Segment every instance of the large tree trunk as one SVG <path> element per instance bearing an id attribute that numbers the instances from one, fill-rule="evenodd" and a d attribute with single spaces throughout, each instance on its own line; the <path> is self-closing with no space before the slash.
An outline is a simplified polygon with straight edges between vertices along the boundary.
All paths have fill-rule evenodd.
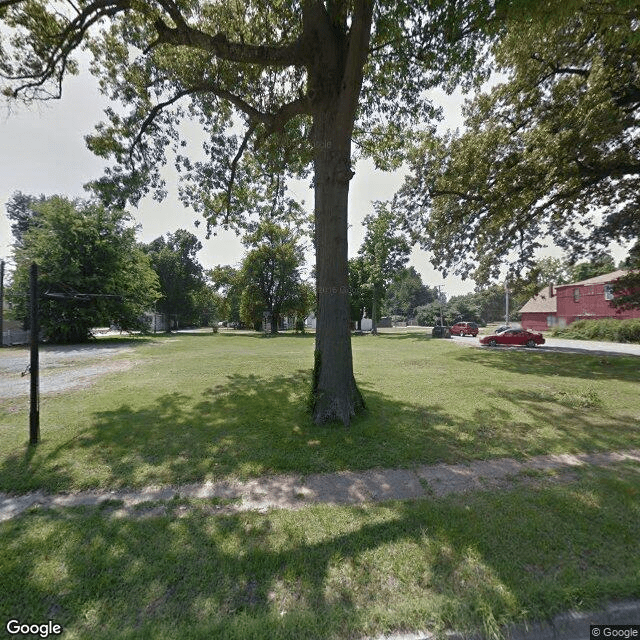
<path id="1" fill-rule="evenodd" d="M 350 161 L 350 138 L 340 139 L 332 120 L 326 114 L 314 121 L 315 165 L 315 234 L 316 256 L 317 298 L 318 303 L 313 391 L 313 420 L 319 424 L 336 420 L 348 425 L 355 414 L 365 406 L 355 382 L 352 364 L 350 306 L 348 280 L 348 201 L 349 181 L 352 176 Z"/>
<path id="2" fill-rule="evenodd" d="M 348 279 L 348 248 L 347 243 L 349 182 L 353 174 L 351 170 L 351 139 L 363 77 L 363 70 L 368 51 L 373 11 L 373 0 L 355 0 L 351 28 L 347 37 L 346 17 L 337 12 L 335 4 L 308 0 L 303 3 L 304 29 L 313 52 L 308 69 L 308 96 L 312 105 L 314 160 L 316 273 L 317 283 L 317 316 L 315 357 L 312 394 L 314 420 L 318 425 L 337 420 L 348 426 L 354 415 L 365 406 L 353 376 Z"/>

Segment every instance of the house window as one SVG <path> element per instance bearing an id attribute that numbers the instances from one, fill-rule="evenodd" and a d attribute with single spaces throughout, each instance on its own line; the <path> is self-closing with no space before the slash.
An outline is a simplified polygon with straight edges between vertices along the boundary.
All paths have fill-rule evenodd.
<path id="1" fill-rule="evenodd" d="M 573 296 L 574 302 L 579 302 L 580 298 L 580 288 L 575 288 L 573 292 Z"/>
<path id="2" fill-rule="evenodd" d="M 604 294 L 605 300 L 613 300 L 614 297 L 613 286 L 612 284 L 605 284 L 604 287 Z"/>

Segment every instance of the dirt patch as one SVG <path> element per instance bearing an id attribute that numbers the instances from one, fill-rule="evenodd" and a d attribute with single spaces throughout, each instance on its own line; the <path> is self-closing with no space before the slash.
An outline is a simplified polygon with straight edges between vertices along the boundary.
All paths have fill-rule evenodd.
<path id="1" fill-rule="evenodd" d="M 138 362 L 121 356 L 132 354 L 134 347 L 108 343 L 104 344 L 70 345 L 42 345 L 39 351 L 40 394 L 51 394 L 90 386 L 101 376 L 110 373 L 129 370 Z M 16 398 L 30 395 L 30 376 L 28 370 L 30 359 L 29 349 L 10 349 L 0 353 L 0 399 Z"/>

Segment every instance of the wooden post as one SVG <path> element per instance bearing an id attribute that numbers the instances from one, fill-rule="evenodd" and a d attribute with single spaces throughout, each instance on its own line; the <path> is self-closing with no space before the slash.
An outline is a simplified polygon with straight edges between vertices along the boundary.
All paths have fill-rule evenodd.
<path id="1" fill-rule="evenodd" d="M 38 306 L 38 268 L 36 263 L 32 263 L 30 273 L 30 328 L 31 332 L 30 337 L 30 444 L 34 445 L 38 443 L 40 430 L 39 425 L 39 347 L 38 339 L 39 337 Z"/>

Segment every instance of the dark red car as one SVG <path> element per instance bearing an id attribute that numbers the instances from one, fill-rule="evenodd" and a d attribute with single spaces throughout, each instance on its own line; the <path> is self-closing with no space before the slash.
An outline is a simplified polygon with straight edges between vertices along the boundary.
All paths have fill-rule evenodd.
<path id="1" fill-rule="evenodd" d="M 494 346 L 499 344 L 508 345 L 516 345 L 532 347 L 546 343 L 541 333 L 534 332 L 524 329 L 509 329 L 499 334 L 493 334 L 483 337 L 479 340 L 480 344 Z"/>
<path id="2" fill-rule="evenodd" d="M 452 335 L 458 335 L 462 336 L 466 335 L 477 336 L 479 329 L 477 324 L 473 322 L 459 322 L 451 326 L 450 330 Z"/>

